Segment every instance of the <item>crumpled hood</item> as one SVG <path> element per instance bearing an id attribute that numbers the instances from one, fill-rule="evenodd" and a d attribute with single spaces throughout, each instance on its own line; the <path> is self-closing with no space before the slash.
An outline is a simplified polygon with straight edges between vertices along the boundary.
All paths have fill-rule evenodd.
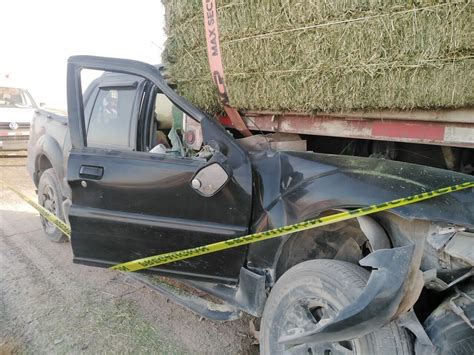
<path id="1" fill-rule="evenodd" d="M 259 200 L 259 204 L 264 211 L 279 210 L 286 212 L 277 214 L 286 217 L 282 224 L 295 223 L 308 218 L 312 218 L 321 211 L 337 208 L 361 207 L 380 203 L 474 180 L 472 176 L 441 169 L 381 159 L 321 154 L 306 152 L 262 152 L 257 154 L 251 154 L 252 163 L 257 173 L 257 183 L 261 184 Z M 459 225 L 474 227 L 474 189 L 468 189 L 414 204 L 393 209 L 393 213 L 409 219 L 421 219 L 451 223 Z"/>
<path id="2" fill-rule="evenodd" d="M 34 115 L 34 108 L 20 108 L 0 107 L 0 122 L 15 122 L 20 123 L 31 122 Z"/>

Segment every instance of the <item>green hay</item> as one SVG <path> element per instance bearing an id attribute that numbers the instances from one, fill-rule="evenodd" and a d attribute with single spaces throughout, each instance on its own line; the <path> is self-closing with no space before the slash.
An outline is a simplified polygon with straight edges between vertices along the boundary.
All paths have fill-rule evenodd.
<path id="1" fill-rule="evenodd" d="M 472 106 L 474 101 L 473 80 L 473 2 L 469 0 L 332 0 L 307 0 L 303 1 L 281 0 L 217 0 L 223 61 L 231 105 L 242 109 L 308 112 L 323 111 L 343 111 L 361 109 L 377 109 L 452 108 Z M 221 111 L 208 66 L 201 5 L 201 0 L 165 0 L 167 39 L 163 59 L 180 93 L 204 110 L 215 113 Z"/>

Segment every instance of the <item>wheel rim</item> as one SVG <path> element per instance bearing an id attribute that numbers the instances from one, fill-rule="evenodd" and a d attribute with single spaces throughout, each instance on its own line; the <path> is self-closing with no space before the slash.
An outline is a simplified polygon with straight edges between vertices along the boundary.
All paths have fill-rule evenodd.
<path id="1" fill-rule="evenodd" d="M 314 326 L 320 322 L 334 317 L 337 312 L 330 304 L 322 300 L 314 298 L 307 297 L 301 298 L 290 304 L 285 313 L 282 326 L 277 337 L 299 334 L 315 327 Z M 329 343 L 305 343 L 294 345 L 283 345 L 281 350 L 286 354 L 292 355 L 303 354 L 344 355 L 361 353 L 358 351 L 359 345 L 357 340 Z"/>
<path id="2" fill-rule="evenodd" d="M 51 185 L 46 185 L 41 194 L 39 195 L 40 203 L 44 208 L 56 216 L 57 210 L 56 198 L 54 190 Z M 48 220 L 41 215 L 41 220 L 44 227 L 47 233 L 53 233 L 56 227 Z"/>

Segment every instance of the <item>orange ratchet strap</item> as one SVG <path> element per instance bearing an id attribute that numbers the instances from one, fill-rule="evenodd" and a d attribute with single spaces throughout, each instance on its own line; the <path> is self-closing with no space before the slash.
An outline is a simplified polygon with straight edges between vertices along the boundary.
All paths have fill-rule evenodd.
<path id="1" fill-rule="evenodd" d="M 244 136 L 250 136 L 252 135 L 242 118 L 236 109 L 230 106 L 224 76 L 224 71 L 222 61 L 218 28 L 217 16 L 217 12 L 215 0 L 202 0 L 207 47 L 208 59 L 213 81 L 217 88 L 220 100 L 223 105 L 225 111 L 236 129 Z"/>

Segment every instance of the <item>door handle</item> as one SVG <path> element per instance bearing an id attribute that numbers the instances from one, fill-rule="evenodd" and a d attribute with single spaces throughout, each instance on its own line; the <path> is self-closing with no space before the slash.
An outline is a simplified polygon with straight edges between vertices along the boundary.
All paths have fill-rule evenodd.
<path id="1" fill-rule="evenodd" d="M 85 178 L 96 180 L 100 180 L 103 176 L 104 168 L 102 167 L 96 166 L 82 165 L 80 168 L 79 175 L 80 177 Z"/>

